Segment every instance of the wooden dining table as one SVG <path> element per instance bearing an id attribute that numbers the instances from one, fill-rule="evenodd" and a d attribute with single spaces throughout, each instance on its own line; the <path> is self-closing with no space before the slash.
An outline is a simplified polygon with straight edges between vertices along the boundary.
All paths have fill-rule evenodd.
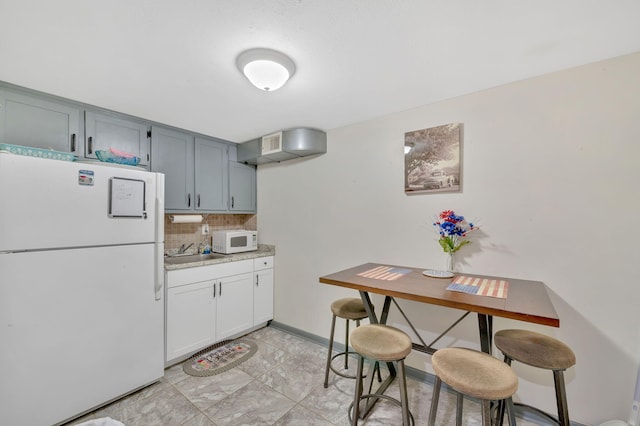
<path id="1" fill-rule="evenodd" d="M 500 317 L 559 328 L 560 321 L 549 296 L 547 287 L 543 282 L 511 278 L 496 277 L 464 273 L 465 277 L 477 278 L 484 280 L 505 281 L 509 284 L 505 298 L 471 294 L 447 289 L 457 276 L 443 278 L 427 276 L 422 268 L 372 263 L 366 263 L 320 277 L 320 283 L 353 289 L 358 291 L 363 301 L 371 324 L 386 324 L 391 304 L 394 304 L 416 336 L 419 342 L 413 342 L 413 349 L 422 352 L 432 354 L 437 350 L 434 345 L 453 328 L 471 313 L 477 313 L 480 347 L 482 351 L 491 354 L 493 333 L 493 317 Z M 429 344 L 425 343 L 408 316 L 395 299 L 402 299 L 460 310 L 462 315 Z M 374 393 L 382 394 L 395 377 L 396 373 L 393 364 L 387 363 L 390 375 Z M 371 298 L 371 293 L 385 296 L 382 310 L 376 314 Z M 363 412 L 363 418 L 378 399 L 372 399 Z M 368 271 L 387 269 L 390 274 L 373 274 Z M 368 374 L 368 389 L 372 388 L 373 374 Z"/>

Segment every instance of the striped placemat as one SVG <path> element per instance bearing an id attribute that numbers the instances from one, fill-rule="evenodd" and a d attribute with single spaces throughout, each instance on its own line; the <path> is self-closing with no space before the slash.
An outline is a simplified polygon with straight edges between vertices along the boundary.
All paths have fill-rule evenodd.
<path id="1" fill-rule="evenodd" d="M 379 266 L 360 273 L 356 275 L 368 278 L 383 280 L 394 280 L 398 279 L 412 271 L 410 269 L 396 268 L 388 266 Z"/>
<path id="2" fill-rule="evenodd" d="M 447 288 L 447 290 L 462 292 L 470 294 L 500 298 L 507 298 L 509 283 L 504 280 L 482 278 L 460 275 L 455 277 L 451 284 Z"/>

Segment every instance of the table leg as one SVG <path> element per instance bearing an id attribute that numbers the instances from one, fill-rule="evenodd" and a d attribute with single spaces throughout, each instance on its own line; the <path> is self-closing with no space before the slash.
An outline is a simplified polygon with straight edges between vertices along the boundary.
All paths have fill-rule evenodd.
<path id="1" fill-rule="evenodd" d="M 381 313 L 380 322 L 382 324 L 386 324 L 387 322 L 389 312 L 392 299 L 390 296 L 386 296 L 384 301 L 383 308 Z"/>
<path id="2" fill-rule="evenodd" d="M 479 338 L 482 352 L 484 352 L 490 355 L 492 354 L 492 347 L 493 325 L 493 316 L 479 313 L 478 312 Z M 499 405 L 496 402 L 492 401 L 489 404 L 489 411 L 493 410 L 498 405 L 498 411 L 500 410 Z M 484 417 L 484 410 L 483 415 Z"/>
<path id="3" fill-rule="evenodd" d="M 369 292 L 361 291 L 359 292 L 369 319 L 370 324 L 378 324 L 378 320 L 374 310 L 374 307 L 371 301 L 371 299 L 368 293 Z"/>
<path id="4" fill-rule="evenodd" d="M 482 352 L 489 354 L 493 353 L 492 352 L 492 347 L 493 325 L 493 316 L 479 313 L 478 314 L 479 336 L 481 348 Z"/>

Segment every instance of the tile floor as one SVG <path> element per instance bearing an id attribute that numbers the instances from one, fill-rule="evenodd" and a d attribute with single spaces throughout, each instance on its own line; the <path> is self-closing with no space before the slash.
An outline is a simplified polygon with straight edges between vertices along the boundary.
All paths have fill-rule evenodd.
<path id="1" fill-rule="evenodd" d="M 249 359 L 235 368 L 221 374 L 207 377 L 193 377 L 184 373 L 181 364 L 168 368 L 159 382 L 67 424 L 69 426 L 108 416 L 129 426 L 211 426 L 246 425 L 349 426 L 347 408 L 352 401 L 354 381 L 331 374 L 328 389 L 323 388 L 326 347 L 273 327 L 265 327 L 245 336 L 258 341 L 258 351 Z M 416 425 L 426 425 L 432 390 L 431 384 L 408 377 L 407 384 L 411 410 L 414 416 Z M 400 408 L 381 399 L 368 417 L 358 425 L 387 426 L 401 424 Z M 455 397 L 444 390 L 441 394 L 437 421 L 438 425 L 455 425 Z M 481 425 L 478 403 L 465 399 L 463 425 Z M 396 380 L 386 393 L 398 398 L 399 390 Z M 530 426 L 538 424 L 518 419 L 518 426 Z"/>

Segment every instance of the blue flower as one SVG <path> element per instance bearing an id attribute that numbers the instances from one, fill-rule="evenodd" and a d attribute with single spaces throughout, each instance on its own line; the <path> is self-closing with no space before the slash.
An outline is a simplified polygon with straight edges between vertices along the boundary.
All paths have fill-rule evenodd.
<path id="1" fill-rule="evenodd" d="M 460 240 L 465 237 L 466 237 L 467 233 L 478 228 L 473 223 L 469 223 L 469 228 L 465 227 L 464 222 L 464 216 L 457 215 L 451 210 L 446 210 L 439 213 L 438 220 L 433 225 L 437 228 L 440 236 L 439 243 L 445 252 L 452 253 L 457 251 L 463 246 L 471 242 L 467 240 Z"/>

